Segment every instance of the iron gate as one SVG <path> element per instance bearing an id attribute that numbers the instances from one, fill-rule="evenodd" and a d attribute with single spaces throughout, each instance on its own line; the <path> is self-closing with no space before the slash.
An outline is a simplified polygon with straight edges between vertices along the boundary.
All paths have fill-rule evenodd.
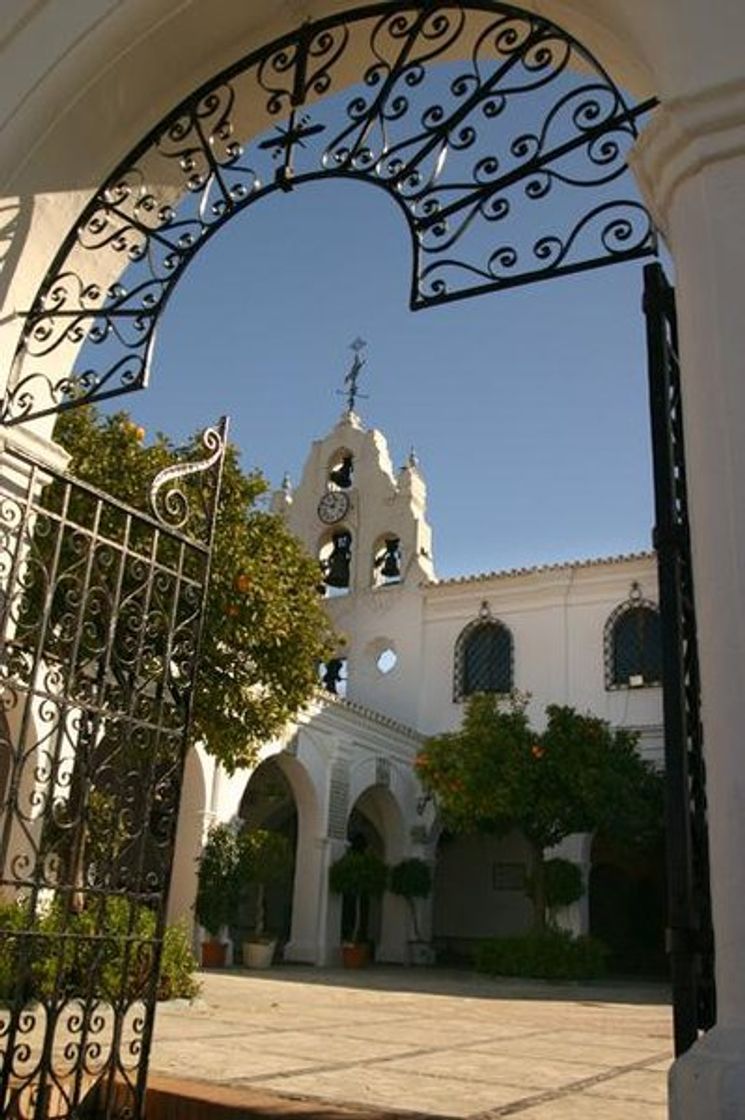
<path id="1" fill-rule="evenodd" d="M 708 838 L 696 625 L 688 511 L 675 295 L 659 263 L 644 266 L 644 311 L 646 316 L 656 522 L 654 541 L 657 553 L 663 654 L 663 697 L 665 736 L 667 862 L 668 880 L 668 943 L 673 989 L 675 1050 L 678 1056 L 692 1045 L 701 1030 L 710 1029 L 716 1018 L 713 933 L 710 901 Z"/>
<path id="2" fill-rule="evenodd" d="M 74 479 L 9 449 L 3 453 L 3 487 L 0 493 L 0 696 L 5 717 L 0 725 L 1 836 L 0 1101 L 3 1116 L 31 1120 L 80 1117 L 133 1118 L 142 1115 L 149 1045 L 153 1024 L 168 888 L 226 429 L 226 422 L 204 432 L 205 458 L 168 467 L 152 481 L 150 514 L 141 513 Z"/>

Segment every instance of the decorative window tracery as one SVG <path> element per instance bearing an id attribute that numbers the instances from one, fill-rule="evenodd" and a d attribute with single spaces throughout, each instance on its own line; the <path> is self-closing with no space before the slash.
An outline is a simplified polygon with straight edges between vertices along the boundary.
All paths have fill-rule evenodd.
<path id="1" fill-rule="evenodd" d="M 513 640 L 511 632 L 501 621 L 492 618 L 488 604 L 483 603 L 478 618 L 467 625 L 458 638 L 455 645 L 453 698 L 456 703 L 473 694 L 481 692 L 503 694 L 509 693 L 513 687 Z"/>
<path id="2" fill-rule="evenodd" d="M 660 615 L 656 604 L 643 598 L 639 584 L 634 582 L 627 601 L 616 608 L 606 622 L 604 641 L 606 688 L 611 689 L 658 686 L 662 679 L 662 656 Z"/>

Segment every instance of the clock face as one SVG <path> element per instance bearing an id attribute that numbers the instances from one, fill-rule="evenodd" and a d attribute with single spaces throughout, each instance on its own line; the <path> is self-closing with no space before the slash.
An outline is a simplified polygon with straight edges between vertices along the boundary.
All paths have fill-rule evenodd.
<path id="1" fill-rule="evenodd" d="M 341 520 L 349 510 L 349 496 L 342 491 L 334 490 L 328 490 L 320 499 L 317 511 L 320 520 L 327 524 L 333 524 Z"/>

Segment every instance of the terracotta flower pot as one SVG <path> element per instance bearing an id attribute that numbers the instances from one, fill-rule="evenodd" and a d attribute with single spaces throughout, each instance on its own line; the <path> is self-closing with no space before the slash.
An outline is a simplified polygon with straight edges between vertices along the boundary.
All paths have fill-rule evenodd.
<path id="1" fill-rule="evenodd" d="M 346 968 L 361 968 L 367 966 L 370 962 L 370 948 L 367 943 L 343 944 L 341 949 L 343 966 Z"/>
<path id="2" fill-rule="evenodd" d="M 211 939 L 202 943 L 201 952 L 202 967 L 209 968 L 221 968 L 225 966 L 227 945 L 217 940 Z"/>

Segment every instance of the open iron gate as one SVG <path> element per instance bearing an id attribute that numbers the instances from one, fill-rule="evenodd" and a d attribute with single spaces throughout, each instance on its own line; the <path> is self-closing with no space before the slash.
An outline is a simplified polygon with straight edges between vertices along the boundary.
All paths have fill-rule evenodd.
<path id="1" fill-rule="evenodd" d="M 0 962 L 0 1113 L 12 1118 L 141 1117 L 172 857 L 226 431 L 226 422 L 204 432 L 205 458 L 165 468 L 152 482 L 150 514 L 141 513 L 14 450 L 4 450 L 0 510 L 0 698 L 4 715 L 0 724 L 0 780 L 3 784 L 0 848 L 2 955 Z"/>
<path id="2" fill-rule="evenodd" d="M 675 1051 L 678 1056 L 693 1044 L 700 1030 L 710 1029 L 716 1018 L 713 933 L 710 899 L 707 815 L 696 628 L 685 461 L 675 294 L 658 263 L 644 266 L 644 311 L 646 315 L 656 523 L 654 541 L 657 553 L 663 653 L 663 699 L 665 736 L 667 862 L 668 884 L 668 943 L 673 989 Z"/>

